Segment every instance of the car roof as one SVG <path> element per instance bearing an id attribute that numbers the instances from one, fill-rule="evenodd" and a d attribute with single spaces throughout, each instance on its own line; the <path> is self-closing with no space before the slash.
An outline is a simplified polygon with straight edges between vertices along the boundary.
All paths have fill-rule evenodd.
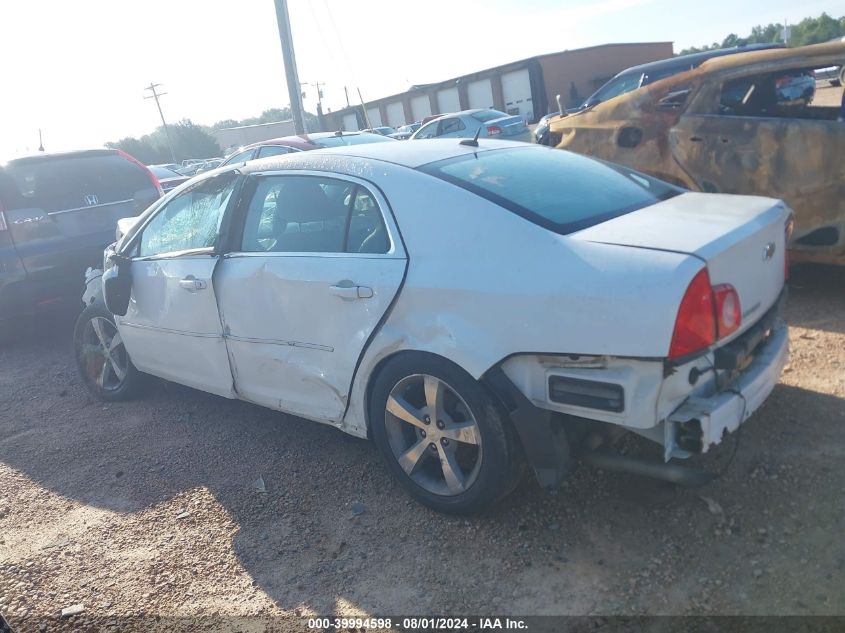
<path id="1" fill-rule="evenodd" d="M 337 136 L 359 136 L 369 134 L 376 136 L 381 135 L 358 131 L 351 131 L 347 132 L 320 132 L 297 135 L 293 135 L 260 141 L 244 146 L 240 151 L 270 145 L 287 145 L 295 148 L 308 149 L 315 147 L 319 147 L 312 141 Z"/>
<path id="2" fill-rule="evenodd" d="M 117 149 L 92 149 L 90 150 L 83 150 L 60 152 L 40 152 L 29 155 L 17 156 L 6 161 L 6 165 L 33 163 L 58 159 L 69 158 L 90 157 L 116 155 Z"/>
<path id="3" fill-rule="evenodd" d="M 832 65 L 845 62 L 845 42 L 827 42 L 807 46 L 792 48 L 783 48 L 753 51 L 712 59 L 699 66 L 698 73 L 707 74 L 761 64 L 774 63 L 792 63 L 814 65 L 818 63 Z"/>
<path id="4" fill-rule="evenodd" d="M 391 143 L 365 144 L 327 148 L 309 152 L 270 157 L 250 161 L 238 167 L 242 173 L 264 172 L 289 167 L 293 164 L 302 169 L 324 167 L 326 156 L 342 156 L 369 161 L 375 160 L 396 164 L 414 169 L 426 164 L 462 155 L 507 148 L 545 148 L 540 146 L 522 142 L 478 139 L 479 147 L 463 145 L 459 142 L 466 139 L 451 138 L 447 139 L 431 139 Z"/>
<path id="5" fill-rule="evenodd" d="M 728 56 L 745 52 L 751 52 L 760 50 L 783 49 L 783 44 L 750 44 L 742 46 L 718 49 L 689 54 L 646 63 L 628 68 L 618 73 L 614 78 L 677 67 L 685 67 L 698 65 L 706 61 L 717 57 Z"/>

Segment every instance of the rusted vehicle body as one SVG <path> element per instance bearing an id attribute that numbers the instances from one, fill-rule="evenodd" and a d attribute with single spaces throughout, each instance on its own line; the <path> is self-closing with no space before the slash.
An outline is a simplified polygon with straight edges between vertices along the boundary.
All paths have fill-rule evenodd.
<path id="1" fill-rule="evenodd" d="M 840 104 L 825 106 L 813 104 L 812 70 L 845 64 L 845 42 L 834 42 L 798 48 L 743 53 L 707 61 L 695 70 L 679 74 L 572 115 L 554 118 L 551 123 L 552 145 L 626 165 L 665 180 L 697 191 L 764 195 L 785 200 L 796 211 L 796 224 L 791 245 L 793 261 L 809 261 L 845 265 L 845 122 L 838 120 Z"/>

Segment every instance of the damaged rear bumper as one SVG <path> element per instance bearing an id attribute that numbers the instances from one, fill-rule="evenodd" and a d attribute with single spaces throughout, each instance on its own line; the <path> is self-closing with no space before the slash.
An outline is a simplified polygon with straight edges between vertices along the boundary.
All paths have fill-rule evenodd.
<path id="1" fill-rule="evenodd" d="M 665 460 L 675 457 L 687 457 L 695 453 L 705 453 L 712 446 L 718 444 L 730 433 L 734 431 L 760 407 L 778 382 L 789 355 L 788 327 L 779 320 L 748 367 L 737 378 L 728 389 L 722 390 L 709 397 L 690 397 L 668 417 L 664 429 Z"/>

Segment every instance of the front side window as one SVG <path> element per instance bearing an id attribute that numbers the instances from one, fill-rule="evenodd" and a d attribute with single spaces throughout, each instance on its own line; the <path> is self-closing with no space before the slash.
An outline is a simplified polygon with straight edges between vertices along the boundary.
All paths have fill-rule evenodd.
<path id="1" fill-rule="evenodd" d="M 543 147 L 533 147 L 486 151 L 463 155 L 422 166 L 420 170 L 481 196 L 534 223 L 560 234 L 571 233 L 653 204 L 678 194 L 681 190 L 663 182 L 625 168 L 564 151 Z"/>
<path id="2" fill-rule="evenodd" d="M 181 251 L 207 248 L 216 246 L 221 221 L 235 185 L 237 178 L 235 174 L 229 173 L 202 182 L 177 196 L 161 207 L 142 231 L 138 255 L 142 257 L 146 257 Z"/>
<path id="3" fill-rule="evenodd" d="M 314 176 L 268 176 L 259 180 L 249 206 L 244 226 L 241 248 L 242 252 L 335 253 L 387 253 L 390 245 L 380 209 L 375 198 L 368 189 L 355 183 L 333 178 Z"/>

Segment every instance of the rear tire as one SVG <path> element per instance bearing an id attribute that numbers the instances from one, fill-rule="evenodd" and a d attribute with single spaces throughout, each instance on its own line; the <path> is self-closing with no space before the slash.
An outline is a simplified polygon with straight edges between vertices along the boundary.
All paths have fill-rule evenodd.
<path id="1" fill-rule="evenodd" d="M 115 324 L 113 315 L 109 313 L 102 301 L 97 299 L 93 304 L 86 306 L 78 318 L 74 330 L 74 346 L 77 365 L 82 379 L 91 394 L 96 398 L 103 401 L 122 401 L 130 399 L 139 394 L 146 381 L 146 376 L 136 369 L 130 359 Z"/>
<path id="2" fill-rule="evenodd" d="M 519 447 L 509 421 L 481 384 L 456 365 L 440 357 L 422 353 L 400 354 L 387 361 L 376 377 L 370 398 L 369 419 L 372 436 L 390 471 L 415 499 L 437 511 L 458 514 L 476 513 L 487 509 L 514 489 L 522 472 Z"/>

